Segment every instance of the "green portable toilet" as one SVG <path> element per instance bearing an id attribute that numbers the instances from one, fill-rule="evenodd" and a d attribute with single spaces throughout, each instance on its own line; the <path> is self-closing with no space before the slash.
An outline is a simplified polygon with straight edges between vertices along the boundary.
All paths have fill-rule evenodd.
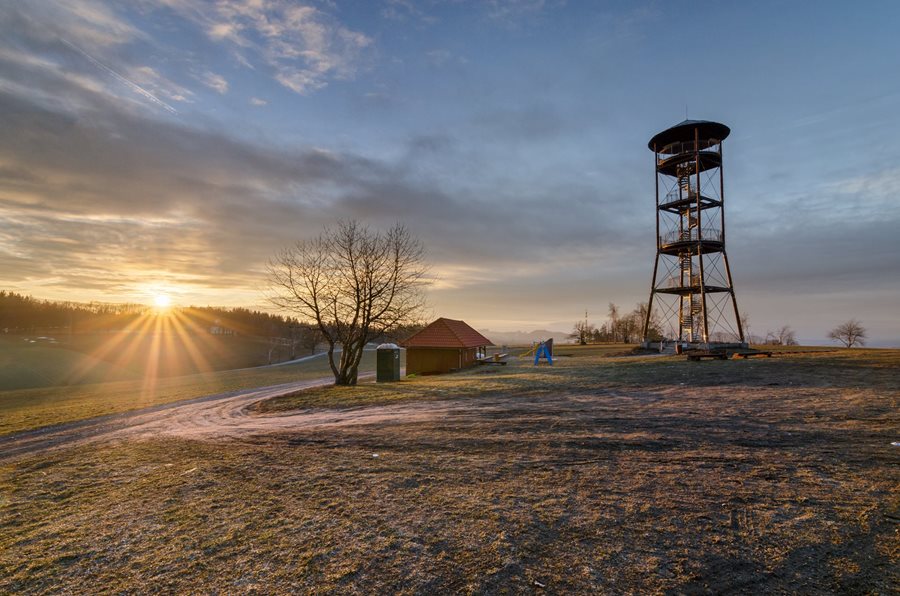
<path id="1" fill-rule="evenodd" d="M 400 355 L 400 349 L 396 344 L 390 343 L 380 344 L 376 349 L 376 382 L 388 382 L 397 381 L 401 378 Z"/>

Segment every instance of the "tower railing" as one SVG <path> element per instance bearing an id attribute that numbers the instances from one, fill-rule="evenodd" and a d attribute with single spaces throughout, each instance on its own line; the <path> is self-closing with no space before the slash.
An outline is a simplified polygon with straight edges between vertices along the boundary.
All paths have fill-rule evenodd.
<path id="1" fill-rule="evenodd" d="M 700 280 L 701 279 L 699 274 L 693 274 L 688 281 L 689 283 L 685 284 L 683 280 L 677 275 L 669 278 L 666 284 L 667 287 L 672 288 L 698 287 L 701 285 Z"/>
<path id="2" fill-rule="evenodd" d="M 687 199 L 694 201 L 697 199 L 696 185 L 692 183 L 689 191 L 683 188 L 679 192 L 678 188 L 673 189 L 666 193 L 660 201 L 659 206 L 662 207 Z M 702 195 L 704 202 L 704 209 L 708 206 L 705 201 L 709 200 L 714 201 L 713 207 L 720 202 L 717 197 L 716 189 L 712 188 L 711 196 Z"/>
<path id="3" fill-rule="evenodd" d="M 699 241 L 697 240 L 723 242 L 723 235 L 721 230 L 716 228 L 703 228 L 701 236 L 696 228 L 682 230 L 671 230 L 659 236 L 660 245 L 668 245 L 680 242 Z"/>
<path id="4" fill-rule="evenodd" d="M 686 192 L 683 190 L 675 189 L 668 192 L 660 203 L 660 205 L 664 205 L 688 198 L 696 199 L 697 194 L 694 186 L 691 186 L 690 191 Z"/>
<path id="5" fill-rule="evenodd" d="M 705 151 L 720 145 L 721 141 L 717 139 L 701 139 L 698 145 L 693 141 L 675 142 L 665 146 L 657 152 L 668 157 L 659 159 L 661 160 L 666 159 L 671 156 L 683 153 L 694 152 L 698 150 Z"/>

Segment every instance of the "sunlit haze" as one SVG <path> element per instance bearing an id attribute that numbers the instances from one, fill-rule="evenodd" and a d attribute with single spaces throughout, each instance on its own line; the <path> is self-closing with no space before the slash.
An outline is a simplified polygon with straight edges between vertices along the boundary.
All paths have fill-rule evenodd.
<path id="1" fill-rule="evenodd" d="M 740 310 L 748 313 L 754 334 L 789 323 L 803 342 L 823 342 L 833 324 L 856 316 L 868 327 L 871 345 L 900 345 L 900 212 L 896 209 L 900 180 L 900 43 L 896 34 L 900 6 L 896 2 L 736 3 L 521 1 L 332 2 L 157 0 L 121 2 L 35 0 L 2 4 L 0 19 L 0 288 L 51 299 L 141 303 L 161 309 L 191 304 L 265 308 L 265 264 L 274 252 L 342 218 L 355 218 L 380 229 L 401 221 L 424 242 L 435 279 L 427 295 L 434 316 L 459 318 L 482 330 L 569 330 L 583 315 L 602 323 L 610 301 L 628 310 L 648 298 L 655 249 L 653 154 L 646 148 L 649 137 L 687 117 L 722 121 L 733 130 L 724 147 L 729 253 Z"/>

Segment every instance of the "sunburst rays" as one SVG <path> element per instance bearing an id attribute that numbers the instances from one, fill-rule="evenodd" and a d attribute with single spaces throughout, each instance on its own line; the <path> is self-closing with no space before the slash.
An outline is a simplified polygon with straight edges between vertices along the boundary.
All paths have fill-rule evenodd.
<path id="1" fill-rule="evenodd" d="M 100 345 L 86 354 L 90 357 L 67 376 L 67 384 L 77 384 L 98 372 L 105 365 L 112 365 L 108 378 L 100 378 L 101 381 L 122 380 L 124 370 L 134 374 L 125 376 L 138 377 L 141 382 L 140 392 L 143 400 L 150 401 L 157 391 L 160 378 L 188 374 L 209 374 L 218 369 L 214 363 L 231 360 L 231 351 L 220 339 L 212 336 L 208 329 L 217 322 L 203 311 L 189 311 L 173 307 L 163 308 L 155 307 L 139 315 L 118 331 L 110 333 L 94 330 L 95 334 L 104 338 Z"/>

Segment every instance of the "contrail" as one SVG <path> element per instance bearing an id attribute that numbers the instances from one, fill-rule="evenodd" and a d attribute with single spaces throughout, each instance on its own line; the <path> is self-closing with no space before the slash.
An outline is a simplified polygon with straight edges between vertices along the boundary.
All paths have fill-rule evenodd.
<path id="1" fill-rule="evenodd" d="M 74 44 L 65 39 L 60 37 L 59 39 L 67 46 L 79 53 L 87 59 L 94 65 L 110 75 L 118 81 L 123 83 L 142 96 L 173 114 L 178 114 L 176 109 L 136 83 L 121 75 L 111 68 L 100 62 L 92 56 Z"/>

